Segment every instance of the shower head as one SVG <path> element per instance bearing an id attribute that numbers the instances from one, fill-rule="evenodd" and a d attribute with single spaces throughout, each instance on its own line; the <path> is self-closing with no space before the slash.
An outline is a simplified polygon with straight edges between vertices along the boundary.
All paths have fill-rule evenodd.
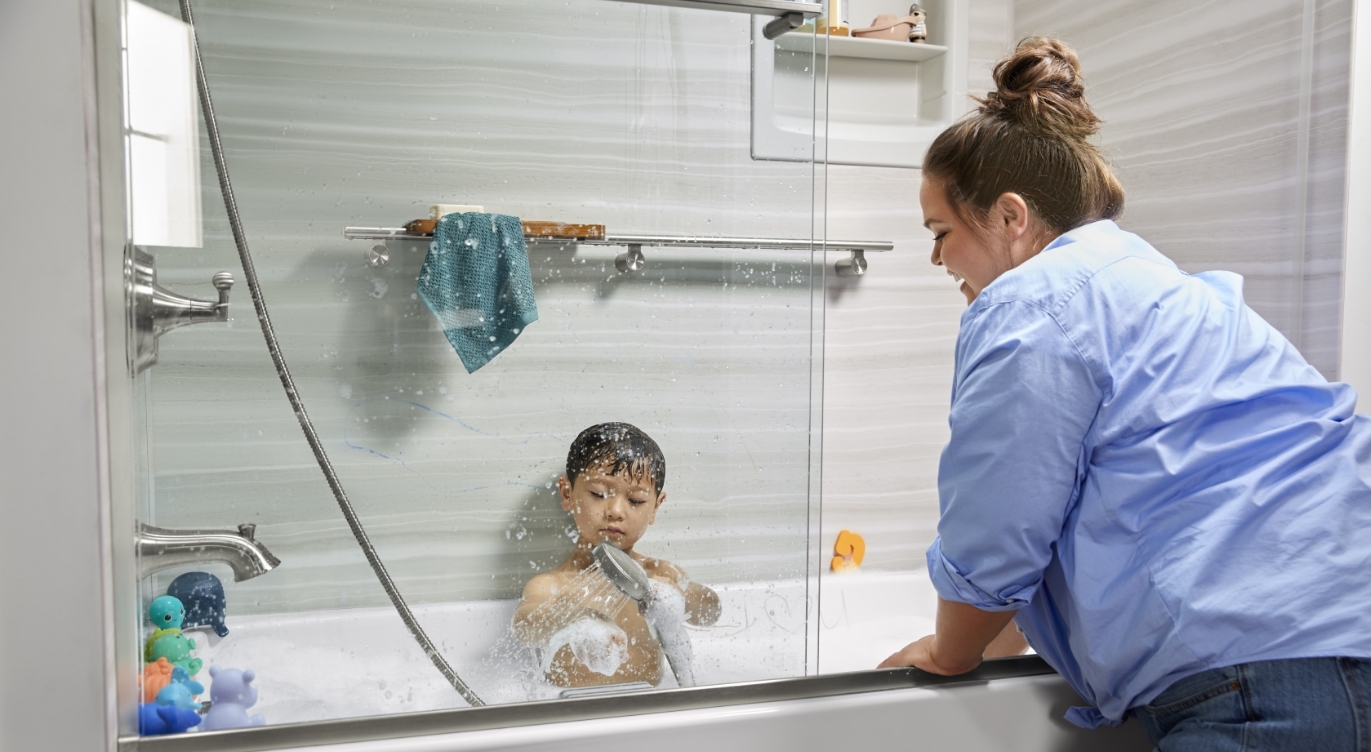
<path id="1" fill-rule="evenodd" d="M 650 599 L 651 593 L 650 580 L 644 568 L 625 551 L 607 542 L 601 542 L 592 549 L 592 556 L 611 583 L 628 597 L 640 604 L 644 604 Z"/>

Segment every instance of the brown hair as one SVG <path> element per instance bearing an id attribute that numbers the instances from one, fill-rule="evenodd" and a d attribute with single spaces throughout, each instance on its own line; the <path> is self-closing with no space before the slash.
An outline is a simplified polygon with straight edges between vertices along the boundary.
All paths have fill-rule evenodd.
<path id="1" fill-rule="evenodd" d="M 1073 49 L 1056 39 L 1030 36 L 1019 43 L 1014 53 L 997 64 L 993 72 L 997 89 L 987 94 L 977 111 L 948 128 L 935 139 L 923 161 L 924 174 L 944 184 L 947 198 L 958 213 L 973 226 L 981 225 L 994 202 L 1004 193 L 1018 193 L 1044 228 L 1060 234 L 1092 221 L 1116 218 L 1122 211 L 1125 193 L 1102 155 L 1088 139 L 1096 133 L 1101 122 L 1086 103 L 1079 61 Z"/>

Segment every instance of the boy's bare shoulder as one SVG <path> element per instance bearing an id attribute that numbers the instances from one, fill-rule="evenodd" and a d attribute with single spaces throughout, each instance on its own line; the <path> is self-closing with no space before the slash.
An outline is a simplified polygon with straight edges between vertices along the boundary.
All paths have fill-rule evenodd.
<path id="1" fill-rule="evenodd" d="M 556 595 L 568 578 L 568 573 L 557 569 L 533 576 L 526 584 L 523 593 L 523 601 L 540 601 Z"/>

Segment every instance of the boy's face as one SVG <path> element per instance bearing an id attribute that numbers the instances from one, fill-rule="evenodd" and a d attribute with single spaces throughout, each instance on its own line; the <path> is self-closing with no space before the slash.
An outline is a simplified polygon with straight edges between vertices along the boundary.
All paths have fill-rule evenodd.
<path id="1" fill-rule="evenodd" d="M 576 479 L 574 485 L 564 476 L 559 479 L 558 484 L 563 509 L 572 515 L 582 542 L 592 545 L 607 541 L 629 552 L 654 521 L 657 510 L 666 498 L 665 493 L 657 493 L 653 480 L 645 474 L 637 476 L 627 471 L 617 475 L 609 475 L 607 466 L 602 464 L 590 467 Z"/>

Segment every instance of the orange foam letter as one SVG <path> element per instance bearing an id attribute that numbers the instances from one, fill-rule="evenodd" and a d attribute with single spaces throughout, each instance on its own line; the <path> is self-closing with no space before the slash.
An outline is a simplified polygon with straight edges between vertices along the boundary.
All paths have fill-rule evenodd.
<path id="1" fill-rule="evenodd" d="M 831 570 L 835 572 L 853 571 L 859 568 L 864 558 L 866 545 L 862 536 L 845 529 L 839 533 L 834 546 L 834 556 L 831 562 Z"/>

